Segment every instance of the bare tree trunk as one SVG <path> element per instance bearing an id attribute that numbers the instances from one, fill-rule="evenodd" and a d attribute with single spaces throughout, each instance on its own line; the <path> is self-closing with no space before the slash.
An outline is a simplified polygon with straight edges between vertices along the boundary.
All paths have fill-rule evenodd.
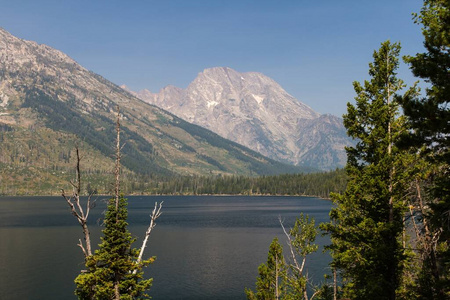
<path id="1" fill-rule="evenodd" d="M 388 126 L 388 156 L 391 157 L 392 153 L 392 148 L 391 119 L 392 119 L 390 106 L 391 88 L 389 75 L 389 71 L 386 79 L 387 97 L 388 119 L 389 117 Z M 395 172 L 395 166 L 391 166 L 389 174 L 389 209 L 389 222 L 391 225 L 394 221 L 394 210 L 393 205 L 394 200 L 393 193 L 393 180 Z M 390 299 L 395 300 L 396 297 L 394 288 L 396 280 L 396 275 L 397 265 L 391 265 L 389 272 L 389 279 L 391 283 L 390 292 Z M 392 236 L 389 242 L 393 248 L 396 242 L 395 236 Z M 386 67 L 389 68 L 390 60 L 389 53 L 387 56 Z"/>
<path id="2" fill-rule="evenodd" d="M 390 88 L 389 75 L 388 73 L 386 80 L 387 96 L 388 118 L 389 118 L 388 125 L 388 150 L 387 148 L 388 155 L 390 158 L 392 151 L 392 147 L 391 126 L 391 119 L 390 98 Z M 392 195 L 393 189 L 393 182 L 392 184 L 393 176 L 393 170 L 391 167 L 389 182 L 389 192 L 390 196 L 389 203 L 389 222 L 393 222 L 393 199 Z M 386 65 L 389 66 L 389 56 L 388 54 Z"/>
<path id="3" fill-rule="evenodd" d="M 114 283 L 114 299 L 116 300 L 120 300 L 120 295 L 119 282 L 117 279 Z"/>
<path id="4" fill-rule="evenodd" d="M 80 164 L 81 159 L 78 146 L 76 146 L 76 157 L 77 161 L 76 170 L 76 181 L 71 183 L 73 191 L 71 196 L 67 196 L 63 188 L 62 191 L 62 195 L 67 202 L 71 210 L 72 215 L 74 215 L 81 226 L 84 234 L 85 246 L 80 238 L 78 245 L 83 252 L 85 258 L 92 255 L 90 236 L 90 233 L 88 228 L 87 221 L 89 214 L 91 206 L 91 200 L 93 193 L 89 194 L 86 204 L 86 214 L 85 214 L 80 202 L 81 187 L 81 183 Z"/>
<path id="5" fill-rule="evenodd" d="M 162 214 L 161 210 L 163 202 L 163 200 L 159 205 L 159 207 L 157 202 L 155 202 L 155 206 L 152 212 L 151 217 L 150 224 L 146 232 L 145 237 L 143 241 L 137 261 L 138 264 L 141 263 L 143 255 L 145 249 L 150 235 L 152 230 L 156 225 L 155 220 Z M 133 274 L 137 274 L 137 269 L 133 270 Z"/>
<path id="6" fill-rule="evenodd" d="M 119 220 L 119 203 L 120 181 L 120 161 L 121 157 L 120 152 L 121 148 L 120 147 L 120 109 L 117 104 L 117 109 L 116 132 L 116 157 L 114 173 L 115 177 L 115 200 L 116 218 L 116 222 L 120 221 Z M 119 290 L 120 278 L 116 275 L 114 286 L 114 294 L 115 300 L 120 300 L 120 288 Z"/>
<path id="7" fill-rule="evenodd" d="M 279 299 L 278 282 L 278 276 L 279 278 L 278 269 L 278 257 L 276 253 L 275 258 L 275 273 L 276 271 L 275 278 L 275 299 L 277 300 Z"/>
<path id="8" fill-rule="evenodd" d="M 117 107 L 117 111 L 116 130 L 116 134 L 117 132 L 116 139 L 116 158 L 114 174 L 115 176 L 115 194 L 116 216 L 116 222 L 118 222 L 118 213 L 119 203 L 120 181 L 120 161 L 121 157 L 120 150 L 121 150 L 120 143 L 120 109 L 118 105 Z"/>
<path id="9" fill-rule="evenodd" d="M 422 244 L 426 253 L 429 257 L 430 261 L 432 274 L 437 283 L 440 279 L 440 273 L 437 265 L 436 252 L 436 245 L 440 235 L 442 231 L 437 231 L 434 235 L 431 231 L 426 218 L 424 216 L 422 219 L 423 227 L 425 232 L 422 238 Z M 419 208 L 423 217 L 425 213 L 421 191 L 420 186 L 417 179 L 415 183 L 416 187 Z M 444 296 L 444 292 L 441 288 L 438 292 L 440 296 Z M 420 234 L 420 231 L 416 229 L 416 234 Z M 421 259 L 425 259 L 424 257 Z"/>
<path id="10" fill-rule="evenodd" d="M 337 273 L 335 268 L 333 268 L 333 300 L 337 300 Z"/>

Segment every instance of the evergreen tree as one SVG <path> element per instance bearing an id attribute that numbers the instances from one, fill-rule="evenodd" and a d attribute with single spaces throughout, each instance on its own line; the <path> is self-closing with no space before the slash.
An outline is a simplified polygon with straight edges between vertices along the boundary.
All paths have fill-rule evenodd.
<path id="1" fill-rule="evenodd" d="M 410 63 L 412 72 L 416 76 L 424 79 L 430 85 L 426 90 L 426 97 L 421 98 L 405 98 L 402 104 L 405 112 L 413 129 L 412 134 L 407 138 L 409 145 L 420 150 L 421 155 L 434 165 L 434 171 L 429 178 L 431 182 L 427 195 L 426 207 L 431 208 L 430 214 L 424 214 L 424 222 L 430 225 L 429 230 L 437 241 L 433 250 L 429 252 L 429 256 L 423 267 L 428 266 L 429 271 L 424 274 L 431 274 L 434 279 L 432 284 L 436 298 L 450 298 L 450 161 L 450 110 L 449 106 L 450 96 L 450 0 L 425 0 L 420 14 L 415 16 L 415 21 L 423 25 L 422 31 L 426 53 L 420 53 L 413 57 L 407 57 L 406 61 Z"/>
<path id="2" fill-rule="evenodd" d="M 283 253 L 283 247 L 278 243 L 278 238 L 274 238 L 270 246 L 270 251 L 269 249 L 267 264 L 261 264 L 258 269 L 259 275 L 256 284 L 256 295 L 251 289 L 246 289 L 245 292 L 248 300 L 267 300 L 284 299 L 283 296 L 285 288 L 285 278 L 286 268 Z"/>
<path id="3" fill-rule="evenodd" d="M 379 50 L 374 52 L 374 60 L 369 66 L 370 81 L 365 82 L 363 87 L 358 81 L 354 83 L 356 106 L 348 103 L 348 112 L 344 117 L 344 124 L 349 135 L 358 142 L 356 146 L 347 148 L 348 159 L 346 169 L 349 179 L 346 190 L 343 194 L 333 194 L 332 198 L 337 206 L 330 212 L 331 222 L 321 226 L 331 235 L 331 243 L 329 247 L 333 259 L 332 266 L 340 271 L 343 281 L 344 296 L 354 299 L 396 299 L 396 291 L 399 286 L 403 263 L 406 258 L 401 241 L 404 226 L 403 221 L 405 206 L 402 197 L 404 193 L 404 180 L 402 173 L 402 152 L 394 145 L 405 128 L 403 118 L 398 116 L 398 93 L 404 86 L 403 82 L 396 77 L 400 44 L 385 41 Z M 407 94 L 416 93 L 412 88 Z"/>
<path id="4" fill-rule="evenodd" d="M 81 274 L 74 280 L 77 286 L 76 295 L 81 299 L 118 299 L 117 295 L 122 299 L 148 299 L 148 295 L 144 292 L 149 289 L 152 283 L 153 279 L 143 280 L 143 267 L 153 262 L 154 258 L 138 263 L 138 250 L 130 247 L 135 240 L 128 231 L 127 226 L 127 201 L 122 195 L 119 199 L 118 209 L 116 211 L 116 198 L 110 198 L 104 222 L 105 227 L 99 248 L 94 254 L 86 258 L 86 262 L 87 272 Z"/>
<path id="5" fill-rule="evenodd" d="M 423 24 L 422 32 L 425 38 L 424 45 L 427 51 L 426 53 L 420 53 L 413 57 L 406 57 L 406 61 L 410 63 L 412 72 L 416 76 L 425 80 L 431 86 L 426 89 L 426 97 L 421 99 L 413 98 L 406 98 L 403 104 L 405 114 L 409 116 L 414 129 L 414 136 L 419 145 L 424 144 L 430 147 L 429 150 L 434 153 L 435 158 L 449 162 L 450 135 L 450 111 L 448 105 L 450 98 L 450 4 L 448 0 L 426 0 L 422 9 L 420 15 L 415 15 L 415 22 Z"/>
<path id="6" fill-rule="evenodd" d="M 80 205 L 81 180 L 80 175 L 80 156 L 77 148 L 77 179 L 74 189 L 73 199 L 66 196 L 63 189 L 62 194 L 71 208 L 72 212 L 82 226 L 86 242 L 86 248 L 80 241 L 79 245 L 85 255 L 85 265 L 88 269 L 84 271 L 75 279 L 76 287 L 75 294 L 81 299 L 109 300 L 132 299 L 150 299 L 145 292 L 152 284 L 153 279 L 143 279 L 143 268 L 154 261 L 154 257 L 147 260 L 142 260 L 142 256 L 151 231 L 155 225 L 155 220 L 160 216 L 161 204 L 158 206 L 155 202 L 155 207 L 151 215 L 151 221 L 146 233 L 144 241 L 140 250 L 132 248 L 132 244 L 135 240 L 127 229 L 127 219 L 128 215 L 127 200 L 120 193 L 121 146 L 120 141 L 120 110 L 117 106 L 116 139 L 116 158 L 114 172 L 115 177 L 114 196 L 109 201 L 105 215 L 103 235 L 99 249 L 92 255 L 88 228 L 86 223 L 90 208 L 90 195 L 87 202 L 86 215 Z"/>

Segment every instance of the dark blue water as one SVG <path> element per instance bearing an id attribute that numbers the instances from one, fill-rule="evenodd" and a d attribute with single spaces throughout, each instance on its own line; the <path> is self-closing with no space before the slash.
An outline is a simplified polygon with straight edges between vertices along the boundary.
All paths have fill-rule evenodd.
<path id="1" fill-rule="evenodd" d="M 129 197 L 129 229 L 138 239 L 134 247 L 140 247 L 155 201 L 164 201 L 162 215 L 158 220 L 145 253 L 145 257 L 157 255 L 157 261 L 145 270 L 146 276 L 155 278 L 149 294 L 155 299 L 245 299 L 244 287 L 254 288 L 259 264 L 267 260 L 267 253 L 271 241 L 276 235 L 285 247 L 285 239 L 278 220 L 280 215 L 287 227 L 292 226 L 300 212 L 306 213 L 315 218 L 317 223 L 327 221 L 331 203 L 317 198 L 301 197 L 226 197 L 192 196 Z M 0 197 L 0 299 L 75 299 L 73 280 L 83 267 L 83 257 L 81 251 L 76 245 L 82 236 L 81 230 L 62 197 Z M 309 274 L 317 284 L 328 271 L 329 256 L 318 251 L 308 261 Z M 100 197 L 89 218 L 94 249 L 99 242 L 102 214 L 106 205 Z M 318 244 L 328 244 L 327 238 L 319 237 Z"/>

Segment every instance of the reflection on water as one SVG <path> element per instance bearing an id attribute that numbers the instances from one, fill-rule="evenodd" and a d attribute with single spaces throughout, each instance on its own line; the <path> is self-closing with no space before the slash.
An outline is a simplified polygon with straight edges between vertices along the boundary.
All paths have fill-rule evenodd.
<path id="1" fill-rule="evenodd" d="M 129 197 L 129 229 L 138 239 L 134 247 L 139 247 L 149 221 L 149 217 L 155 201 L 164 201 L 163 212 L 150 238 L 146 256 L 157 256 L 156 262 L 146 269 L 146 275 L 154 278 L 154 283 L 150 293 L 153 299 L 245 299 L 244 287 L 254 288 L 259 264 L 266 261 L 269 244 L 276 235 L 284 242 L 278 219 L 280 215 L 290 227 L 301 211 L 313 216 L 317 222 L 327 221 L 331 203 L 317 198 L 293 197 L 162 197 Z M 0 203 L 0 299 L 75 299 L 73 280 L 83 266 L 83 259 L 80 249 L 76 246 L 78 238 L 82 238 L 81 231 L 63 199 L 58 197 L 42 197 L 10 198 L 2 197 Z M 310 259 L 309 274 L 317 280 L 322 280 L 329 257 L 318 252 Z M 101 227 L 97 225 L 105 206 L 101 200 L 90 216 L 93 246 L 98 243 Z M 327 243 L 326 238 L 319 238 L 319 244 Z"/>

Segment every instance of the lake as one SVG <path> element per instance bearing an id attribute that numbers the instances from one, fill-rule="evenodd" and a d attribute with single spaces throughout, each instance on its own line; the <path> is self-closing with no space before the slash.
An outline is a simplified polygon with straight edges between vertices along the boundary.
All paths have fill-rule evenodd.
<path id="1" fill-rule="evenodd" d="M 161 217 L 151 235 L 144 257 L 157 256 L 156 262 L 145 269 L 146 276 L 155 278 L 149 293 L 155 299 L 245 299 L 244 288 L 248 287 L 254 289 L 259 265 L 267 260 L 269 245 L 274 237 L 278 237 L 286 252 L 287 246 L 278 219 L 280 215 L 287 228 L 293 225 L 297 216 L 302 212 L 315 218 L 316 223 L 329 221 L 328 214 L 332 205 L 330 201 L 309 197 L 172 196 L 130 196 L 129 201 L 129 230 L 138 239 L 134 246 L 139 248 L 150 220 L 149 216 L 156 201 L 164 201 Z M 63 197 L 0 197 L 0 299 L 76 299 L 73 293 L 75 286 L 73 281 L 83 267 L 83 256 L 77 244 L 82 235 L 81 228 L 71 213 Z M 330 272 L 327 266 L 330 257 L 320 251 L 311 256 L 307 264 L 309 274 L 317 285 L 323 278 L 323 274 Z M 93 246 L 96 250 L 99 241 L 102 213 L 105 208 L 105 197 L 99 197 L 89 219 Z M 328 237 L 318 237 L 318 245 L 329 244 Z"/>

